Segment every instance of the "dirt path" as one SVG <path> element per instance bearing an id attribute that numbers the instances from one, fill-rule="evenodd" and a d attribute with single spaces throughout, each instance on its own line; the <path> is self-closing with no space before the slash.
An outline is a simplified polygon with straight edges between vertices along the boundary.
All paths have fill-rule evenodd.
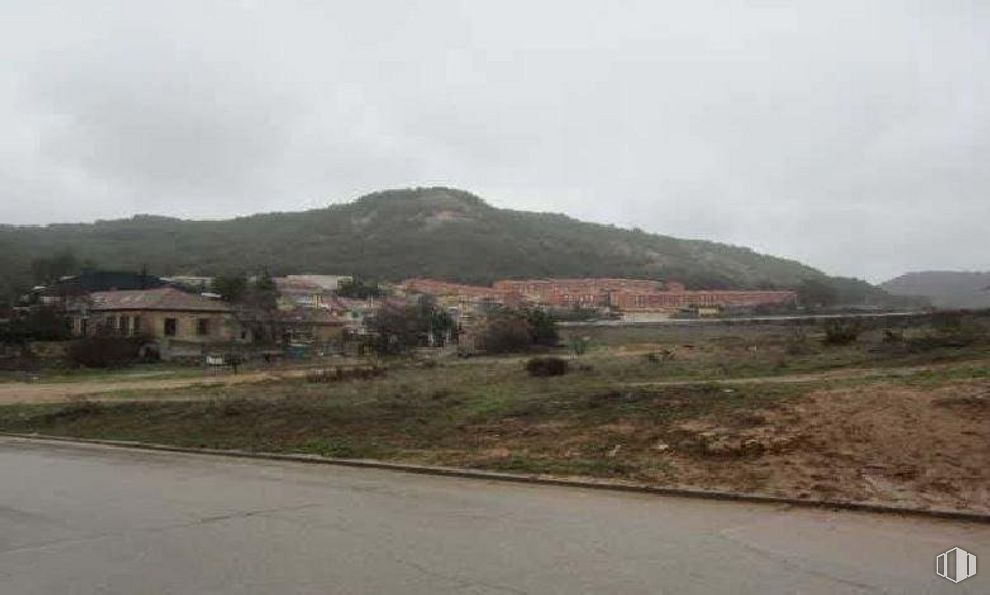
<path id="1" fill-rule="evenodd" d="M 306 369 L 250 372 L 235 375 L 209 376 L 163 379 L 148 378 L 139 380 L 91 381 L 44 383 L 0 383 L 0 405 L 20 403 L 51 403 L 68 401 L 85 395 L 96 399 L 119 400 L 138 399 L 142 397 L 116 394 L 124 392 L 186 388 L 190 387 L 243 384 L 304 377 Z M 752 377 L 645 381 L 624 383 L 620 386 L 638 387 L 688 386 L 708 382 L 727 385 L 750 384 L 786 384 L 838 380 L 901 377 L 928 370 L 935 370 L 945 366 L 934 365 L 898 368 L 861 368 L 802 374 Z"/>
<path id="2" fill-rule="evenodd" d="M 0 383 L 0 404 L 62 402 L 84 395 L 110 395 L 114 393 L 126 391 L 171 389 L 205 385 L 207 386 L 255 383 L 286 378 L 297 378 L 305 375 L 306 370 L 286 370 L 280 371 L 249 372 L 233 375 L 192 377 L 168 379 L 152 379 L 113 381 L 92 381 L 45 383 Z"/>

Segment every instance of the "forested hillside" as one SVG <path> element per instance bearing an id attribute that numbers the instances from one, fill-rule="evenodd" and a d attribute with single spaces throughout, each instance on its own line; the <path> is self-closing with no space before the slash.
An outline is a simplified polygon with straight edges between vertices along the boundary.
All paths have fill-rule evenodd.
<path id="1" fill-rule="evenodd" d="M 929 299 L 934 306 L 945 308 L 990 308 L 990 272 L 940 271 L 910 272 L 884 283 L 880 286 L 892 294 L 906 296 L 921 296 Z"/>
<path id="2" fill-rule="evenodd" d="M 446 187 L 377 192 L 346 204 L 302 212 L 263 214 L 221 221 L 193 221 L 151 216 L 83 224 L 0 227 L 0 272 L 6 289 L 34 282 L 39 271 L 36 260 L 71 253 L 79 264 L 87 260 L 103 268 L 133 270 L 145 269 L 154 274 L 214 274 L 266 269 L 273 274 L 312 273 L 345 273 L 392 281 L 418 275 L 485 284 L 499 278 L 539 276 L 616 276 L 681 280 L 691 287 L 755 288 L 760 287 L 796 287 L 807 279 L 827 282 L 846 303 L 882 299 L 885 293 L 861 281 L 833 278 L 798 262 L 760 254 L 749 249 L 706 241 L 688 240 L 578 221 L 560 214 L 536 213 L 494 208 L 472 194 Z"/>

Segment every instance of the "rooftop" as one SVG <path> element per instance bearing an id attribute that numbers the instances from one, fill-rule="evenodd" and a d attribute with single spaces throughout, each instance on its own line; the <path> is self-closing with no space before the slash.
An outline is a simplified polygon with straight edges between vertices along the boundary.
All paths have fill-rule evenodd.
<path id="1" fill-rule="evenodd" d="M 224 302 L 188 293 L 169 287 L 141 290 L 101 291 L 89 294 L 90 309 L 94 311 L 127 310 L 193 311 L 198 312 L 231 312 L 230 306 Z"/>

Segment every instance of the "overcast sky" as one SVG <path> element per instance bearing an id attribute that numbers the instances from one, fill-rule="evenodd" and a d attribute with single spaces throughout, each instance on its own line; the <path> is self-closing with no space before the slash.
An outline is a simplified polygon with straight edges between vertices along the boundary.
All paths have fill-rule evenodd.
<path id="1" fill-rule="evenodd" d="M 3 0 L 0 11 L 0 222 L 25 224 L 123 217 L 142 212 L 200 218 L 318 207 L 384 188 L 450 184 L 471 191 L 500 207 L 564 212 L 576 217 L 683 237 L 714 239 L 801 260 L 830 272 L 880 281 L 910 269 L 990 269 L 990 3 L 984 0 L 757 2 L 528 0 L 277 2 Z"/>

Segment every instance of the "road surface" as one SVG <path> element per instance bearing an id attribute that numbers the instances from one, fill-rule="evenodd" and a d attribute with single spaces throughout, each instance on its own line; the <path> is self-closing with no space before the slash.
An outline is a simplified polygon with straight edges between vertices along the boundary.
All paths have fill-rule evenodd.
<path id="1" fill-rule="evenodd" d="M 989 593 L 990 571 L 955 585 L 933 575 L 936 554 L 957 545 L 990 560 L 990 525 L 884 515 L 828 511 L 436 477 L 300 463 L 272 462 L 0 438 L 0 594 L 258 593 L 472 593 Z"/>

